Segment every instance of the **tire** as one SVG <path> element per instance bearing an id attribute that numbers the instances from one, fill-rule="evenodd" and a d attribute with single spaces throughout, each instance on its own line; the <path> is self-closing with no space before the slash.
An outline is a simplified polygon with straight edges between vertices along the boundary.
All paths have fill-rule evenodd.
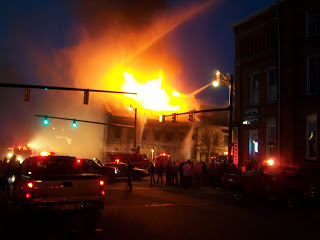
<path id="1" fill-rule="evenodd" d="M 237 202 L 241 202 L 244 198 L 244 194 L 243 190 L 239 187 L 236 187 L 232 189 L 232 200 L 236 201 Z"/>
<path id="2" fill-rule="evenodd" d="M 98 218 L 98 216 L 97 215 L 93 215 L 91 216 L 85 216 L 84 220 L 85 226 L 85 230 L 86 230 L 90 232 L 96 231 L 95 230 L 97 224 Z"/>
<path id="3" fill-rule="evenodd" d="M 135 177 L 136 180 L 141 181 L 142 179 L 142 178 L 141 174 L 137 174 Z"/>
<path id="4" fill-rule="evenodd" d="M 300 206 L 302 198 L 301 200 L 301 198 L 298 193 L 294 192 L 289 192 L 287 195 L 286 199 L 286 203 L 287 209 L 291 210 L 296 209 Z"/>

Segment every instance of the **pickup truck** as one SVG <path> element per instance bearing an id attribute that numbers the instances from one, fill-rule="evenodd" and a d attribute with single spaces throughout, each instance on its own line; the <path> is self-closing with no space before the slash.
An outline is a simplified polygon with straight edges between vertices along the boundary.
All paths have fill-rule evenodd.
<path id="1" fill-rule="evenodd" d="M 97 220 L 101 210 L 104 206 L 104 180 L 100 174 L 90 173 L 83 173 L 80 166 L 82 161 L 75 157 L 67 156 L 38 156 L 25 159 L 21 166 L 13 184 L 12 200 L 14 207 L 24 209 L 58 211 L 70 211 L 80 213 L 85 216 L 89 216 L 92 222 Z"/>
<path id="2" fill-rule="evenodd" d="M 300 205 L 303 200 L 315 200 L 319 195 L 320 186 L 319 179 L 311 178 L 304 176 L 295 168 L 287 166 L 263 166 L 258 169 L 247 173 L 243 175 L 235 174 L 225 174 L 223 178 L 223 189 L 232 191 L 232 199 L 238 202 L 242 200 L 246 197 L 265 198 L 273 200 L 284 200 L 286 203 L 288 208 L 294 208 Z"/>

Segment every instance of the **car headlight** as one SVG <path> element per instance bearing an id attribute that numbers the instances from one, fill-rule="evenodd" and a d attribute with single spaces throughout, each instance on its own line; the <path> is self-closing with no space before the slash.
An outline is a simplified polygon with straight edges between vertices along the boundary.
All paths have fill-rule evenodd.
<path id="1" fill-rule="evenodd" d="M 114 171 L 116 175 L 117 174 L 119 173 L 119 169 L 117 168 L 116 167 Z"/>

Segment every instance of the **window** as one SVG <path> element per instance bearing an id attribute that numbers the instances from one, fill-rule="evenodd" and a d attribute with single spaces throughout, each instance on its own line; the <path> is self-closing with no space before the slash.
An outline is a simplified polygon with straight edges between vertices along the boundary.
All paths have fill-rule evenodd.
<path id="1" fill-rule="evenodd" d="M 218 141 L 219 135 L 217 134 L 213 134 L 213 145 L 216 146 L 218 145 Z"/>
<path id="2" fill-rule="evenodd" d="M 167 133 L 167 141 L 170 142 L 173 140 L 173 134 L 172 130 L 169 130 Z"/>
<path id="3" fill-rule="evenodd" d="M 160 141 L 161 131 L 161 129 L 156 127 L 155 129 L 154 127 L 154 137 L 155 141 Z"/>
<path id="4" fill-rule="evenodd" d="M 257 73 L 251 75 L 250 84 L 250 105 L 253 106 L 257 106 L 259 103 L 259 74 Z"/>
<path id="5" fill-rule="evenodd" d="M 249 130 L 249 153 L 251 160 L 249 161 L 254 162 L 258 161 L 257 160 L 259 149 L 258 132 L 258 130 Z"/>
<path id="6" fill-rule="evenodd" d="M 128 140 L 133 140 L 134 136 L 134 129 L 128 129 L 128 133 L 127 131 L 128 135 Z"/>
<path id="7" fill-rule="evenodd" d="M 317 73 L 318 61 L 317 56 L 312 56 L 307 58 L 307 94 L 309 95 L 313 95 L 318 93 L 318 71 Z"/>
<path id="8" fill-rule="evenodd" d="M 311 10 L 306 12 L 306 36 L 309 37 L 319 33 L 319 26 L 318 24 L 319 20 L 319 16 L 316 11 Z"/>
<path id="9" fill-rule="evenodd" d="M 275 156 L 276 144 L 276 121 L 273 117 L 272 119 L 267 119 L 266 124 L 266 135 L 267 133 L 266 140 L 266 157 Z"/>
<path id="10" fill-rule="evenodd" d="M 142 140 L 146 141 L 147 140 L 148 130 L 147 128 L 144 128 L 142 135 Z"/>
<path id="11" fill-rule="evenodd" d="M 120 139 L 122 131 L 123 130 L 119 127 L 115 127 L 115 137 L 116 139 Z"/>
<path id="12" fill-rule="evenodd" d="M 276 101 L 277 99 L 277 68 L 275 67 L 268 69 L 267 90 L 267 99 L 268 103 L 271 103 Z"/>
<path id="13" fill-rule="evenodd" d="M 224 137 L 224 146 L 228 146 L 229 141 L 229 137 L 230 136 L 226 135 Z"/>
<path id="14" fill-rule="evenodd" d="M 204 144 L 208 144 L 208 134 L 205 132 L 203 132 L 202 135 L 202 143 Z"/>
<path id="15" fill-rule="evenodd" d="M 313 114 L 315 115 L 307 115 L 306 124 L 306 155 L 307 159 L 316 159 L 317 157 L 317 115 Z"/>

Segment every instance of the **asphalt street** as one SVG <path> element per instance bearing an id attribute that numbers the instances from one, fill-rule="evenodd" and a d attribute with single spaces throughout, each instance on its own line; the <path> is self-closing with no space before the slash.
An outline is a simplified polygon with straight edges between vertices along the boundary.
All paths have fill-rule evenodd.
<path id="1" fill-rule="evenodd" d="M 318 218 L 320 211 L 310 206 L 305 206 L 295 211 L 288 211 L 282 204 L 274 202 L 263 202 L 249 199 L 241 204 L 236 204 L 231 200 L 231 193 L 203 186 L 200 190 L 179 188 L 163 185 L 152 185 L 145 179 L 141 181 L 133 181 L 133 192 L 129 193 L 125 180 L 115 182 L 106 186 L 105 207 L 96 227 L 93 232 L 86 230 L 85 223 L 81 217 L 71 215 L 46 213 L 46 214 L 21 213 L 7 207 L 2 204 L 0 229 L 3 237 L 0 239 L 16 239 L 21 236 L 29 236 L 35 239 L 55 239 L 59 238 L 78 239 L 179 239 L 272 239 L 318 239 L 320 231 Z"/>

